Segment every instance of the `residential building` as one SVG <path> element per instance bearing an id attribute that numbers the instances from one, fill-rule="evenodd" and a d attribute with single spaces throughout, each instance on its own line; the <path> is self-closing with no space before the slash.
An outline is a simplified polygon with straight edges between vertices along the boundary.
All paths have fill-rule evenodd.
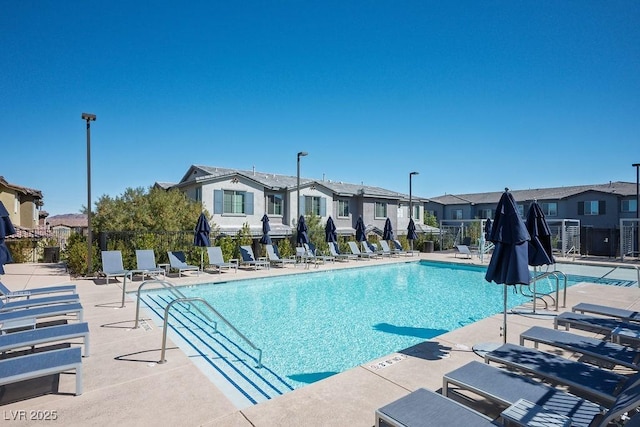
<path id="1" fill-rule="evenodd" d="M 530 204 L 535 200 L 540 204 L 548 220 L 574 219 L 580 221 L 581 252 L 594 255 L 615 256 L 618 250 L 620 219 L 635 218 L 638 207 L 636 197 L 636 183 L 624 182 L 610 182 L 606 184 L 588 185 L 521 190 L 510 190 L 517 204 L 520 215 L 525 218 Z M 494 218 L 495 208 L 503 192 L 489 192 L 491 193 L 451 194 L 430 198 L 424 204 L 425 211 L 432 213 L 439 221 Z"/>
<path id="2" fill-rule="evenodd" d="M 202 202 L 204 208 L 213 215 L 212 219 L 222 234 L 235 235 L 244 223 L 248 224 L 254 237 L 258 238 L 261 234 L 261 218 L 266 213 L 270 220 L 271 236 L 276 238 L 290 236 L 296 231 L 298 206 L 303 215 L 316 214 L 324 224 L 330 215 L 334 220 L 339 235 L 354 235 L 357 218 L 361 215 L 369 231 L 381 233 L 387 216 L 391 219 L 393 228 L 397 235 L 407 234 L 409 197 L 404 194 L 376 187 L 330 180 L 317 180 L 300 177 L 300 198 L 298 199 L 297 177 L 262 172 L 192 165 L 178 184 L 156 183 L 157 188 L 176 188 L 186 193 L 191 199 Z M 417 226 L 422 227 L 424 198 L 413 197 L 414 217 Z"/>
<path id="3" fill-rule="evenodd" d="M 9 213 L 12 223 L 16 229 L 21 228 L 32 230 L 38 228 L 40 213 L 39 209 L 43 204 L 43 197 L 41 191 L 34 189 L 7 182 L 3 176 L 0 176 L 0 199 Z"/>

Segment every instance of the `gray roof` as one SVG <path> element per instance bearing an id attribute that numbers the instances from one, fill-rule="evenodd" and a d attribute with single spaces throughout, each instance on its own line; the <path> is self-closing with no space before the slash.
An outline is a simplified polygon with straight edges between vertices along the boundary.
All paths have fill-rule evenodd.
<path id="1" fill-rule="evenodd" d="M 622 182 L 618 181 L 605 184 L 575 186 L 520 190 L 509 190 L 516 201 L 545 200 L 560 200 L 586 192 L 593 191 L 619 195 L 623 197 L 636 195 L 636 183 Z M 503 192 L 499 192 L 460 194 L 455 195 L 451 194 L 447 194 L 429 199 L 431 201 L 445 205 L 466 204 L 470 203 L 479 204 L 497 203 Z"/>
<path id="2" fill-rule="evenodd" d="M 251 180 L 271 190 L 291 190 L 297 187 L 297 176 L 282 175 L 252 170 L 248 171 L 244 170 L 205 166 L 199 165 L 192 165 L 186 175 L 183 177 L 178 186 L 189 183 L 193 181 L 200 182 L 218 178 L 239 175 Z M 316 180 L 300 177 L 300 184 L 302 188 L 311 185 L 319 185 L 328 189 L 338 195 L 350 196 L 359 195 L 367 197 L 398 199 L 408 199 L 408 195 L 377 187 L 342 182 L 329 180 Z M 414 196 L 417 201 L 421 199 Z"/>

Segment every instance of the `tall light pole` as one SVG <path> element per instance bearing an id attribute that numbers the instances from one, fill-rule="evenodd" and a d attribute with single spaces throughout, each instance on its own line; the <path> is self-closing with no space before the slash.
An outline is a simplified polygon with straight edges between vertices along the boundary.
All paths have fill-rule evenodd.
<path id="1" fill-rule="evenodd" d="M 90 142 L 90 122 L 96 120 L 96 114 L 82 113 L 81 118 L 86 121 L 87 158 L 87 218 L 88 222 L 87 243 L 87 278 L 92 274 L 92 238 L 91 215 L 91 165 Z"/>
<path id="2" fill-rule="evenodd" d="M 410 221 L 411 221 L 413 213 L 412 202 L 412 177 L 419 174 L 419 172 L 415 171 L 409 173 L 409 215 Z M 413 240 L 411 240 L 411 251 L 413 251 Z"/>
<path id="3" fill-rule="evenodd" d="M 308 155 L 308 153 L 303 151 L 297 153 L 297 214 L 296 221 L 297 221 L 301 214 L 300 207 L 300 158 Z"/>
<path id="4" fill-rule="evenodd" d="M 636 163 L 631 165 L 636 168 L 636 219 L 640 219 L 640 163 Z M 636 221 L 636 228 L 638 235 L 636 251 L 638 256 L 640 257 L 640 221 Z"/>

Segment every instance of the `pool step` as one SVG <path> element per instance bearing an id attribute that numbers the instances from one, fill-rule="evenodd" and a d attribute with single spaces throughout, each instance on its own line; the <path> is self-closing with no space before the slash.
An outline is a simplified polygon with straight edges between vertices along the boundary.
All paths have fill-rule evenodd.
<path id="1" fill-rule="evenodd" d="M 237 407 L 242 408 L 276 397 L 293 389 L 287 382 L 266 366 L 258 367 L 258 352 L 251 347 L 222 323 L 218 321 L 218 331 L 214 331 L 214 325 L 206 319 L 204 313 L 210 314 L 203 308 L 201 312 L 193 307 L 174 305 L 169 314 L 169 336 L 187 355 L 225 394 Z M 161 318 L 164 314 L 164 309 L 172 299 L 169 295 L 154 296 L 144 295 L 141 300 L 157 317 L 156 321 L 162 322 Z M 212 313 L 209 318 L 216 320 Z M 171 357 L 169 352 L 167 358 Z"/>

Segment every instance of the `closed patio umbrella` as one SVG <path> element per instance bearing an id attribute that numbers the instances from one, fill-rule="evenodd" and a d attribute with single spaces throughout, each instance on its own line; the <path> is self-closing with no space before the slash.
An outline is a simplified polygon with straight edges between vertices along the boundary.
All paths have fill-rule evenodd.
<path id="1" fill-rule="evenodd" d="M 393 240 L 394 236 L 393 235 L 393 230 L 390 218 L 387 217 L 384 226 L 382 239 L 388 241 Z"/>
<path id="2" fill-rule="evenodd" d="M 407 238 L 410 242 L 411 247 L 411 251 L 413 251 L 413 241 L 418 239 L 417 234 L 415 224 L 412 217 L 410 220 L 407 229 Z"/>
<path id="3" fill-rule="evenodd" d="M 531 238 L 528 249 L 528 259 L 529 265 L 534 267 L 534 279 L 537 274 L 537 267 L 544 265 L 554 264 L 555 262 L 552 252 L 551 241 L 551 233 L 542 210 L 538 203 L 534 200 L 529 209 L 527 216 L 526 226 Z M 535 314 L 536 308 L 536 281 L 534 280 L 533 285 L 533 311 Z"/>
<path id="4" fill-rule="evenodd" d="M 518 210 L 513 197 L 506 188 L 497 206 L 494 221 L 489 239 L 495 246 L 485 277 L 486 281 L 504 285 L 503 343 L 507 342 L 507 287 L 518 284 L 528 285 L 530 281 L 528 266 L 528 244 L 530 236 L 524 223 L 518 214 Z"/>
<path id="5" fill-rule="evenodd" d="M 307 233 L 308 229 L 305 221 L 304 216 L 301 215 L 298 221 L 297 228 L 296 226 L 297 234 L 297 243 L 302 246 L 304 244 L 308 244 L 309 242 L 308 234 Z"/>
<path id="6" fill-rule="evenodd" d="M 490 236 L 492 228 L 492 222 L 490 218 L 487 218 L 485 222 L 484 231 L 485 235 L 485 239 L 489 240 L 489 236 Z"/>
<path id="7" fill-rule="evenodd" d="M 328 243 L 337 242 L 337 238 L 336 227 L 334 222 L 331 216 L 329 216 L 326 223 L 325 228 L 325 241 Z"/>
<path id="8" fill-rule="evenodd" d="M 365 230 L 365 226 L 363 221 L 362 216 L 359 216 L 355 226 L 355 233 L 356 241 L 359 242 L 365 242 L 367 239 Z"/>
<path id="9" fill-rule="evenodd" d="M 198 219 L 194 232 L 194 246 L 202 247 L 206 247 L 210 246 L 210 241 L 209 237 L 211 228 L 207 219 L 204 213 L 201 213 Z M 201 250 L 201 261 L 200 268 L 202 271 L 203 265 L 203 250 Z"/>
<path id="10" fill-rule="evenodd" d="M 13 262 L 11 255 L 5 243 L 5 238 L 16 233 L 16 231 L 10 219 L 9 214 L 4 205 L 0 200 L 0 274 L 4 274 L 4 264 Z"/>
<path id="11" fill-rule="evenodd" d="M 259 242 L 265 245 L 272 244 L 272 242 L 271 238 L 269 234 L 270 228 L 268 215 L 266 214 L 265 213 L 261 219 L 262 223 L 262 236 Z"/>

